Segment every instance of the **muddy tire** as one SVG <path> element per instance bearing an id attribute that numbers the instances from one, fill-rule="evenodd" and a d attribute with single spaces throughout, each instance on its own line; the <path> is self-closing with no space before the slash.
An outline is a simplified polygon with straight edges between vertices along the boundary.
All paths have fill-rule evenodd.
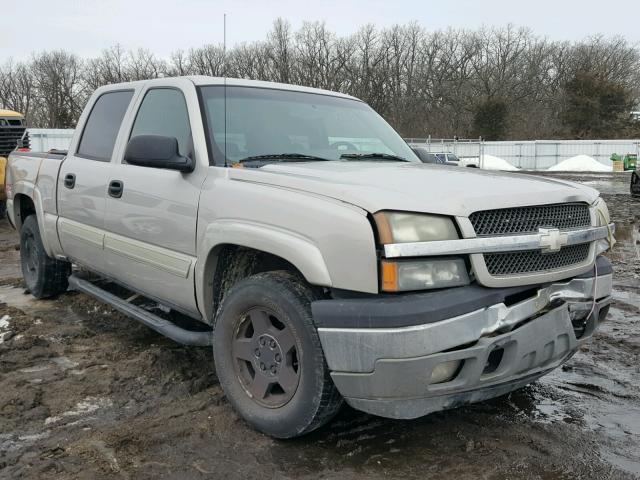
<path id="1" fill-rule="evenodd" d="M 43 245 L 36 216 L 32 214 L 25 219 L 20 232 L 20 247 L 22 272 L 28 290 L 37 298 L 44 298 L 57 295 L 66 291 L 68 286 L 68 278 L 71 272 L 71 264 L 67 262 L 53 259 L 48 256 Z"/>
<path id="2" fill-rule="evenodd" d="M 275 438 L 290 438 L 303 435 L 327 423 L 338 411 L 342 404 L 342 399 L 331 379 L 311 313 L 311 303 L 315 298 L 311 289 L 297 277 L 287 272 L 270 272 L 254 275 L 239 282 L 226 293 L 215 318 L 213 347 L 217 376 L 232 406 L 254 428 Z"/>
<path id="3" fill-rule="evenodd" d="M 5 218 L 6 214 L 6 203 L 4 200 L 0 200 L 0 220 L 2 220 Z"/>
<path id="4" fill-rule="evenodd" d="M 631 176 L 630 191 L 631 195 L 634 196 L 640 196 L 640 176 L 639 176 L 637 171 L 633 171 Z"/>

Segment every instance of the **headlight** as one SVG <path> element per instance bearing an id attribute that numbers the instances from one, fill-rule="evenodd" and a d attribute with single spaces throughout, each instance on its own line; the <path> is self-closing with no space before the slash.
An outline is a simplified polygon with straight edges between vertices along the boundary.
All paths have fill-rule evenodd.
<path id="1" fill-rule="evenodd" d="M 459 237 L 453 221 L 449 218 L 444 216 L 421 214 L 382 211 L 375 214 L 374 217 L 377 227 L 381 244 L 403 243 L 429 241 L 458 239 Z"/>
<path id="2" fill-rule="evenodd" d="M 392 260 L 382 259 L 381 264 L 381 291 L 391 292 L 410 291 L 452 287 L 465 285 L 469 283 L 469 278 L 465 262 L 462 258 L 440 258 L 436 257 L 427 259 L 408 259 Z M 380 243 L 385 244 L 438 241 L 459 239 L 459 235 L 451 218 L 445 216 L 387 211 L 381 211 L 374 215 Z"/>
<path id="3" fill-rule="evenodd" d="M 433 259 L 398 260 L 400 261 L 382 260 L 381 265 L 381 290 L 388 292 L 410 291 L 461 286 L 469 284 L 469 277 L 464 260 L 460 258 L 432 258 Z"/>

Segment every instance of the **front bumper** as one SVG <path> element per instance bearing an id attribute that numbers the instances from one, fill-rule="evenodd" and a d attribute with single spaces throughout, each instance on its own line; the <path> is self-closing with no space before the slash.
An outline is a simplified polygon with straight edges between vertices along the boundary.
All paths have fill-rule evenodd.
<path id="1" fill-rule="evenodd" d="M 540 286 L 535 290 L 521 292 L 516 303 L 501 302 L 433 322 L 426 315 L 422 324 L 388 328 L 369 328 L 362 326 L 356 328 L 328 327 L 327 314 L 333 308 L 337 312 L 348 309 L 348 300 L 332 300 L 332 307 L 322 301 L 312 307 L 319 318 L 319 334 L 332 377 L 338 389 L 350 405 L 357 409 L 389 418 L 415 418 L 432 412 L 494 397 L 524 386 L 567 361 L 591 335 L 606 315 L 611 298 L 612 280 L 610 265 L 605 259 L 600 259 L 597 278 L 593 273 L 561 282 Z M 440 383 L 431 383 L 432 373 L 437 365 L 460 360 L 460 366 L 451 379 Z M 583 312 L 584 319 L 573 325 L 570 312 Z M 376 325 L 375 313 L 370 313 L 369 324 Z"/>

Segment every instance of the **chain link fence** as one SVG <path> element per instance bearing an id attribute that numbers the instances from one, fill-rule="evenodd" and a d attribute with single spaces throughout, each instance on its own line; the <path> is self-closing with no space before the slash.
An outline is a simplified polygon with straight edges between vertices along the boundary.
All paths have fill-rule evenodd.
<path id="1" fill-rule="evenodd" d="M 640 140 L 546 140 L 524 141 L 485 141 L 481 139 L 443 139 L 421 138 L 407 138 L 406 140 L 410 145 L 423 147 L 434 153 L 446 152 L 455 154 L 465 163 L 481 164 L 484 158 L 490 155 L 502 159 L 519 168 L 529 170 L 544 170 L 572 157 L 579 155 L 586 155 L 607 166 L 613 165 L 610 159 L 613 154 L 623 155 L 630 154 L 640 155 Z"/>

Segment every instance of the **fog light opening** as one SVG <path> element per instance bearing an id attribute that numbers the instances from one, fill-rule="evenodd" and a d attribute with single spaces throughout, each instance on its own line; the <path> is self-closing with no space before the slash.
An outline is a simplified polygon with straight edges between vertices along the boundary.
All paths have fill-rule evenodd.
<path id="1" fill-rule="evenodd" d="M 453 380 L 457 375 L 461 369 L 463 362 L 459 360 L 450 361 L 441 363 L 435 366 L 432 371 L 431 374 L 430 384 L 435 384 L 447 382 Z"/>
<path id="2" fill-rule="evenodd" d="M 583 337 L 585 333 L 587 325 L 588 320 L 588 316 L 591 310 L 590 305 L 578 304 L 569 304 L 569 315 L 574 331 L 576 338 L 579 339 Z"/>
<path id="3" fill-rule="evenodd" d="M 492 350 L 488 356 L 487 361 L 483 370 L 482 375 L 487 375 L 495 372 L 499 367 L 501 362 L 504 355 L 504 348 L 499 347 Z"/>

